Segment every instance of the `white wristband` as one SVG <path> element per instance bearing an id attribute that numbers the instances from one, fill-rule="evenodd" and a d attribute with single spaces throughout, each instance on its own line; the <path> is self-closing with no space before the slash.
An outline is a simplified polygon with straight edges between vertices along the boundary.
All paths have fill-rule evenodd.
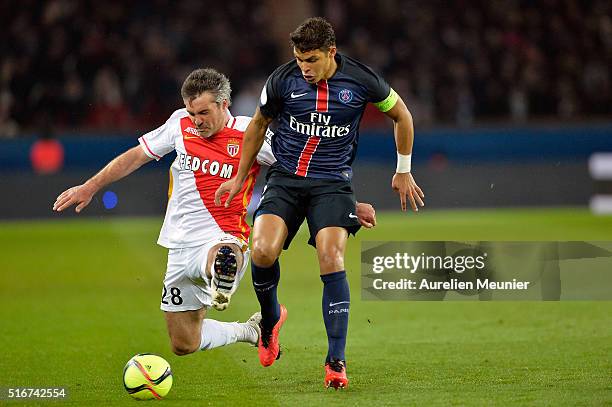
<path id="1" fill-rule="evenodd" d="M 406 155 L 400 154 L 398 151 L 397 156 L 397 164 L 396 173 L 409 173 L 411 170 L 411 154 Z"/>

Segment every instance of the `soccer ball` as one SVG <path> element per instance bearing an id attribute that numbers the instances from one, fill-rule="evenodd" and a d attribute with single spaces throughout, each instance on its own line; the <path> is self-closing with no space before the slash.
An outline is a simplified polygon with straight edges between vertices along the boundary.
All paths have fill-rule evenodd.
<path id="1" fill-rule="evenodd" d="M 173 378 L 170 366 L 166 360 L 156 355 L 146 354 L 137 354 L 128 361 L 124 369 L 123 374 L 124 386 L 130 396 L 139 400 L 160 399 L 167 395 L 171 388 L 173 383 Z"/>

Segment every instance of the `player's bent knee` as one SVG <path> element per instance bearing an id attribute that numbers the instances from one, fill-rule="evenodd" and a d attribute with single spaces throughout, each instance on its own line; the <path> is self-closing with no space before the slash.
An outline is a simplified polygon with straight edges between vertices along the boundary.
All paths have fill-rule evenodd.
<path id="1" fill-rule="evenodd" d="M 322 269 L 328 272 L 340 271 L 344 269 L 344 263 L 342 258 L 328 257 L 326 257 L 319 260 L 320 265 L 321 269 Z"/>
<path id="2" fill-rule="evenodd" d="M 257 266 L 262 267 L 271 267 L 279 256 L 276 250 L 270 246 L 264 243 L 254 241 L 252 249 L 252 260 Z"/>
<path id="3" fill-rule="evenodd" d="M 201 333 L 202 321 L 206 314 L 206 307 L 201 309 L 192 311 L 170 312 L 164 312 L 167 324 L 168 331 L 172 352 L 178 356 L 183 356 L 198 351 L 201 343 Z"/>
<path id="4" fill-rule="evenodd" d="M 199 350 L 199 342 L 197 345 L 193 343 L 189 343 L 176 341 L 176 342 L 173 341 L 171 346 L 172 348 L 173 353 L 178 356 L 182 356 L 190 354 L 195 352 Z"/>
<path id="5" fill-rule="evenodd" d="M 344 253 L 340 250 L 325 250 L 327 251 L 320 252 L 318 256 L 321 269 L 328 272 L 339 271 L 344 270 Z"/>
<path id="6" fill-rule="evenodd" d="M 267 267 L 271 267 L 274 263 L 276 259 L 276 256 L 270 255 L 269 253 L 263 252 L 257 252 L 253 251 L 252 259 L 253 263 L 260 267 L 267 268 Z"/>

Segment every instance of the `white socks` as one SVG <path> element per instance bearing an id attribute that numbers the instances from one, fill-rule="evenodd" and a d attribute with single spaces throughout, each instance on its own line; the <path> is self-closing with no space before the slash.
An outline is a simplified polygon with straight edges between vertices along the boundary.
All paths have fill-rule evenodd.
<path id="1" fill-rule="evenodd" d="M 252 344 L 256 344 L 258 339 L 258 334 L 255 328 L 247 323 L 230 322 L 222 322 L 211 319 L 203 319 L 201 338 L 200 350 L 207 350 L 238 342 L 247 342 Z"/>

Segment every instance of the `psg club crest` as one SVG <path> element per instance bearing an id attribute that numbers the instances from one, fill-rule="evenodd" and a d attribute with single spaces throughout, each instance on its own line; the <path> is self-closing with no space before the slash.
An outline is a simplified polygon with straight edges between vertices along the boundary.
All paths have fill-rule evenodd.
<path id="1" fill-rule="evenodd" d="M 338 95 L 339 99 L 342 103 L 347 104 L 353 99 L 353 94 L 351 90 L 347 89 L 342 89 L 339 93 Z"/>
<path id="2" fill-rule="evenodd" d="M 238 154 L 239 150 L 239 145 L 240 144 L 231 142 L 227 144 L 227 150 L 228 154 L 232 157 L 234 157 Z"/>

